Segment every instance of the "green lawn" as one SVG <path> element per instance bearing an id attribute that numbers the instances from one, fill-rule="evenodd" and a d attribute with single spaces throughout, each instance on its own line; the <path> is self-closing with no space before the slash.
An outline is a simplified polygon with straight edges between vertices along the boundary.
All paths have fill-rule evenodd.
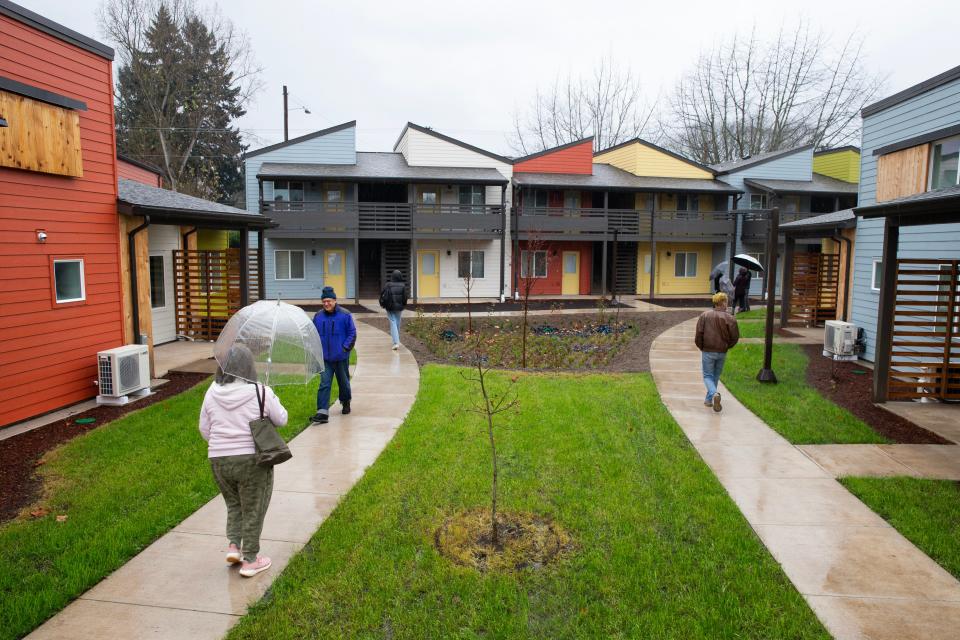
<path id="1" fill-rule="evenodd" d="M 229 635 L 234 639 L 323 638 L 825 638 L 829 637 L 664 408 L 649 375 L 518 375 L 520 405 L 517 414 L 500 416 L 501 508 L 543 513 L 556 519 L 573 537 L 578 550 L 556 566 L 515 574 L 482 574 L 450 564 L 433 548 L 434 531 L 448 515 L 489 502 L 489 448 L 478 416 L 464 411 L 474 392 L 456 367 L 425 366 L 416 405 L 384 452 L 272 586 L 271 591 Z M 497 387 L 516 374 L 490 373 Z"/>
<path id="2" fill-rule="evenodd" d="M 845 478 L 840 480 L 846 487 L 914 544 L 953 575 L 960 580 L 960 482 L 899 477 L 895 478 Z"/>
<path id="3" fill-rule="evenodd" d="M 765 337 L 765 322 L 758 320 L 748 320 L 744 321 L 738 314 L 737 318 L 740 335 L 741 338 L 761 338 Z"/>
<path id="4" fill-rule="evenodd" d="M 45 456 L 47 462 L 40 468 L 48 494 L 40 503 L 51 512 L 43 518 L 12 521 L 0 527 L 0 560 L 5 568 L 0 574 L 0 638 L 16 638 L 24 635 L 124 563 L 217 494 L 206 456 L 206 446 L 197 430 L 199 410 L 208 382 L 184 393 L 131 414 L 77 438 Z M 288 439 L 303 429 L 315 411 L 316 378 L 311 386 L 277 387 L 278 395 L 290 414 L 288 426 L 280 431 Z M 66 522 L 57 522 L 56 515 L 67 515 Z"/>
<path id="5" fill-rule="evenodd" d="M 793 444 L 815 444 L 886 443 L 890 442 L 852 414 L 824 397 L 806 382 L 805 376 L 808 358 L 799 345 L 776 343 L 773 352 L 773 369 L 779 382 L 773 385 L 756 382 L 756 376 L 763 364 L 764 344 L 740 344 L 729 352 L 722 376 L 722 381 L 736 397 L 742 403 Z"/>
<path id="6" fill-rule="evenodd" d="M 754 304 L 751 310 L 746 312 L 738 313 L 736 317 L 739 319 L 750 320 L 761 320 L 766 318 L 766 306 L 761 303 Z M 779 316 L 780 308 L 778 304 L 775 308 L 775 316 Z"/>

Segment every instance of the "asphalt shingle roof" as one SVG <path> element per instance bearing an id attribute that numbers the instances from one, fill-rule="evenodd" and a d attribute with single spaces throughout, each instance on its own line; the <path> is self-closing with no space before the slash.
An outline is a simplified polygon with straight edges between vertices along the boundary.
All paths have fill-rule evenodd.
<path id="1" fill-rule="evenodd" d="M 401 153 L 389 152 L 357 152 L 357 163 L 353 165 L 308 163 L 264 163 L 261 167 L 258 176 L 264 178 L 297 178 L 380 180 L 422 181 L 427 182 L 466 182 L 492 184 L 507 184 L 508 180 L 498 170 L 490 168 L 410 166 Z"/>
<path id="2" fill-rule="evenodd" d="M 711 165 L 709 166 L 719 173 L 727 173 L 765 162 L 803 150 L 812 146 L 808 144 L 795 147 L 788 149 L 766 152 L 753 155 L 747 158 L 728 161 Z"/>
<path id="3" fill-rule="evenodd" d="M 524 186 L 536 187 L 618 189 L 641 191 L 740 193 L 739 189 L 719 180 L 638 176 L 613 166 L 605 164 L 594 163 L 592 175 L 545 173 L 515 173 L 513 177 L 515 183 Z"/>
<path id="4" fill-rule="evenodd" d="M 119 191 L 118 200 L 133 206 L 156 209 L 163 209 L 181 211 L 195 211 L 199 213 L 215 214 L 244 215 L 256 218 L 264 218 L 260 214 L 251 212 L 165 189 L 155 187 L 124 178 L 120 178 L 118 182 Z"/>
<path id="5" fill-rule="evenodd" d="M 809 194 L 834 194 L 855 195 L 859 192 L 857 184 L 836 179 L 822 174 L 814 173 L 811 181 L 747 178 L 745 184 L 754 185 L 777 193 L 792 194 L 800 193 Z"/>
<path id="6" fill-rule="evenodd" d="M 854 226 L 856 218 L 853 209 L 845 209 L 834 212 L 823 214 L 791 222 L 781 224 L 779 228 L 790 230 L 792 229 L 796 230 L 814 227 L 828 226 L 832 225 L 837 226 Z"/>

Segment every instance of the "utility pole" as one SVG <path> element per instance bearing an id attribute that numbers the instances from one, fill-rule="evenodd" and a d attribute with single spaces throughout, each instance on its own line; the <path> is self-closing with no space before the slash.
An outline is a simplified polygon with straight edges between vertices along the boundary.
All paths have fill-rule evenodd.
<path id="1" fill-rule="evenodd" d="M 284 123 L 284 142 L 288 141 L 288 93 L 287 86 L 283 84 L 283 101 Z"/>

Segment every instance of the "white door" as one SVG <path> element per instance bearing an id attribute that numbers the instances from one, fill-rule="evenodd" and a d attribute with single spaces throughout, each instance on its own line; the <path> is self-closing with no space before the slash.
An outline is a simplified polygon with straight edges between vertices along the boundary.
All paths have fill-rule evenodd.
<path id="1" fill-rule="evenodd" d="M 149 281 L 147 285 L 149 289 L 152 318 L 152 332 L 153 344 L 157 345 L 176 340 L 175 302 L 173 268 L 173 250 L 178 249 L 180 240 L 179 227 L 167 225 L 155 225 L 148 228 L 149 234 Z"/>

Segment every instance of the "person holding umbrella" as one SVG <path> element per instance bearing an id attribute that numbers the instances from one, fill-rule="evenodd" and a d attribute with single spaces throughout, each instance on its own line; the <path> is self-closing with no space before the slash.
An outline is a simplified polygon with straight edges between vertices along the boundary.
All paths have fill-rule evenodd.
<path id="1" fill-rule="evenodd" d="M 745 312 L 750 310 L 749 303 L 749 292 L 751 277 L 748 269 L 744 267 L 739 267 L 738 274 L 733 283 L 734 289 L 734 297 L 733 306 L 736 311 L 741 312 Z"/>
<path id="2" fill-rule="evenodd" d="M 324 365 L 317 397 L 317 413 L 311 418 L 311 422 L 322 424 L 328 423 L 332 380 L 335 375 L 338 385 L 338 398 L 342 407 L 341 414 L 346 415 L 351 412 L 351 390 L 349 376 L 349 355 L 355 344 L 357 333 L 355 324 L 351 314 L 337 304 L 337 296 L 332 286 L 324 286 L 321 296 L 322 310 L 316 313 L 313 320 L 322 345 Z"/>

